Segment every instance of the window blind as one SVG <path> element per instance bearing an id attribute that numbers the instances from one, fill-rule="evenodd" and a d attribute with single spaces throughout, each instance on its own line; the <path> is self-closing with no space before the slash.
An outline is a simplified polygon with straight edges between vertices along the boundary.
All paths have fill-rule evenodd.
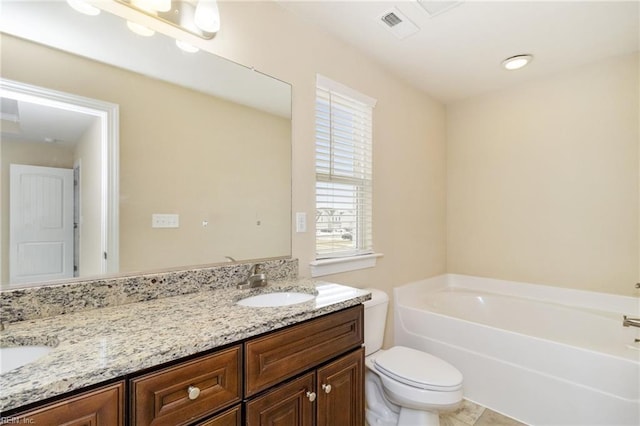
<path id="1" fill-rule="evenodd" d="M 316 94 L 316 257 L 320 259 L 373 253 L 372 231 L 372 118 L 373 106 L 368 102 L 364 102 L 318 83 Z"/>

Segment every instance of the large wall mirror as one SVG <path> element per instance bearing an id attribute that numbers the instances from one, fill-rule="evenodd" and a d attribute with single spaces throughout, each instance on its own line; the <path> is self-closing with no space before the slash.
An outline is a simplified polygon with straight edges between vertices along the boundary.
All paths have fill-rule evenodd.
<path id="1" fill-rule="evenodd" d="M 291 256 L 291 85 L 206 52 L 187 53 L 176 48 L 175 40 L 158 33 L 147 39 L 127 30 L 124 19 L 104 12 L 97 16 L 80 15 L 62 2 L 39 2 L 3 1 L 0 22 L 2 97 L 2 143 L 1 148 L 2 216 L 1 275 L 2 289 L 38 284 L 53 279 L 90 278 L 121 273 L 132 273 L 241 260 L 287 257 Z M 44 237 L 31 235 L 32 228 L 53 228 L 64 222 L 73 228 L 67 242 L 53 244 Z M 69 268 L 60 264 L 68 255 L 46 247 L 71 244 L 74 260 Z M 71 202 L 60 195 L 72 192 Z M 64 276 L 54 275 L 64 268 Z"/>

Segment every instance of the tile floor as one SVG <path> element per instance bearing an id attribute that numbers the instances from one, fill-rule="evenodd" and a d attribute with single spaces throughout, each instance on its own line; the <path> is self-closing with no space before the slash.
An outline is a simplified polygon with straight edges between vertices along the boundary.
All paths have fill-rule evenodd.
<path id="1" fill-rule="evenodd" d="M 525 425 L 520 422 L 469 401 L 464 400 L 460 407 L 454 411 L 440 416 L 440 426 L 523 426 Z"/>

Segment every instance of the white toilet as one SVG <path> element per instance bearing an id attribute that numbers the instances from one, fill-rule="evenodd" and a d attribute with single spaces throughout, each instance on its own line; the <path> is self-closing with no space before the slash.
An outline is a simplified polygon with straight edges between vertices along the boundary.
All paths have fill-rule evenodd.
<path id="1" fill-rule="evenodd" d="M 381 350 L 384 334 L 389 298 L 385 292 L 375 289 L 366 289 L 372 293 L 372 299 L 364 303 L 365 351 L 365 361 L 366 369 L 365 378 L 366 420 L 370 426 L 439 426 L 439 413 L 457 408 L 462 399 L 462 374 L 454 367 L 443 360 L 421 351 L 401 346 L 396 346 L 386 350 Z"/>

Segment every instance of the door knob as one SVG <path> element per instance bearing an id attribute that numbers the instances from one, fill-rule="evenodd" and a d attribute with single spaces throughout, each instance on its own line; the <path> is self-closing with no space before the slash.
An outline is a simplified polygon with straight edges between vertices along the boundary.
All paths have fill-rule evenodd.
<path id="1" fill-rule="evenodd" d="M 332 388 L 330 384 L 322 384 L 322 388 L 327 394 L 331 392 Z"/>
<path id="2" fill-rule="evenodd" d="M 316 398 L 316 394 L 315 392 L 307 391 L 306 393 L 306 397 L 308 398 L 310 402 L 314 402 Z"/>

